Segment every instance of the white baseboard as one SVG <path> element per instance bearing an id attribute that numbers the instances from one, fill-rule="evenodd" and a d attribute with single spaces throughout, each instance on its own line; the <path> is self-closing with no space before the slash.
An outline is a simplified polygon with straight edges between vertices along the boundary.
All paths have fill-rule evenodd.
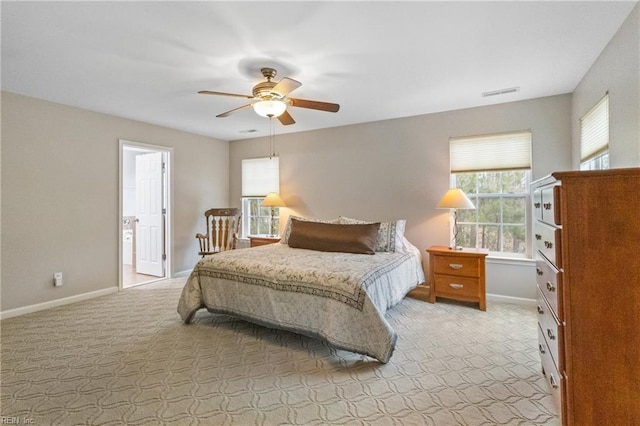
<path id="1" fill-rule="evenodd" d="M 191 273 L 193 269 L 187 269 L 189 270 L 179 271 L 181 272 L 176 272 L 172 274 L 172 278 L 177 278 L 188 277 Z"/>
<path id="2" fill-rule="evenodd" d="M 0 320 L 23 315 L 48 309 L 78 302 L 118 292 L 118 288 L 115 287 L 105 289 L 68 297 L 51 301 L 36 304 L 23 307 L 0 312 Z"/>
<path id="3" fill-rule="evenodd" d="M 486 294 L 486 300 L 496 301 L 515 304 L 534 306 L 536 305 L 536 300 L 532 299 L 516 297 L 500 295 L 496 294 Z"/>

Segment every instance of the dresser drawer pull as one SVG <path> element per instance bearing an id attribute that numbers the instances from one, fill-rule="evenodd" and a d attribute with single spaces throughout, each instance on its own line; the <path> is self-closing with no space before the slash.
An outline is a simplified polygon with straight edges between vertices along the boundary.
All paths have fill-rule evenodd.
<path id="1" fill-rule="evenodd" d="M 461 264 L 452 264 L 454 263 L 450 264 L 449 265 L 450 268 L 458 270 L 458 269 L 462 269 L 463 267 L 463 265 Z"/>
<path id="2" fill-rule="evenodd" d="M 549 241 L 545 241 L 544 244 L 547 249 L 551 249 L 553 247 L 553 243 Z"/>
<path id="3" fill-rule="evenodd" d="M 547 333 L 548 337 L 552 340 L 556 340 L 554 339 L 556 338 L 551 329 L 547 329 Z"/>
<path id="4" fill-rule="evenodd" d="M 556 289 L 556 287 L 549 281 L 547 281 L 546 286 L 548 291 L 550 292 L 554 292 Z"/>
<path id="5" fill-rule="evenodd" d="M 539 305 L 537 305 L 537 311 L 540 315 L 544 314 L 544 312 L 543 308 Z"/>
<path id="6" fill-rule="evenodd" d="M 541 354 L 545 354 L 546 353 L 544 345 L 540 344 L 539 345 L 539 350 Z"/>
<path id="7" fill-rule="evenodd" d="M 542 272 L 541 268 L 537 267 L 536 270 L 536 272 L 538 276 L 542 276 L 543 274 L 543 270 Z"/>
<path id="8" fill-rule="evenodd" d="M 534 205 L 535 208 L 540 208 L 541 204 L 540 202 L 535 202 Z"/>
<path id="9" fill-rule="evenodd" d="M 541 240 L 542 238 L 541 234 L 535 234 L 536 241 L 537 240 Z"/>
<path id="10" fill-rule="evenodd" d="M 552 203 L 544 203 L 543 206 L 544 209 L 547 210 L 551 210 L 552 206 Z"/>
<path id="11" fill-rule="evenodd" d="M 558 388 L 558 384 L 556 380 L 554 375 L 552 374 L 549 375 L 549 380 L 552 387 L 552 388 L 556 389 Z"/>
<path id="12" fill-rule="evenodd" d="M 450 283 L 449 286 L 454 289 L 461 289 L 465 286 L 462 284 L 454 283 Z"/>

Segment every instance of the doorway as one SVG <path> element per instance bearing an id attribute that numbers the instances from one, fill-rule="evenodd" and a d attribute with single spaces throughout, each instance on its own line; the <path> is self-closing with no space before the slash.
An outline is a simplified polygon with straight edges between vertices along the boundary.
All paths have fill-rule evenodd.
<path id="1" fill-rule="evenodd" d="M 170 254 L 171 181 L 170 176 L 172 155 L 172 149 L 168 148 L 124 140 L 120 140 L 120 193 L 119 242 L 118 254 L 119 264 L 119 288 L 123 289 L 156 281 L 169 277 Z"/>

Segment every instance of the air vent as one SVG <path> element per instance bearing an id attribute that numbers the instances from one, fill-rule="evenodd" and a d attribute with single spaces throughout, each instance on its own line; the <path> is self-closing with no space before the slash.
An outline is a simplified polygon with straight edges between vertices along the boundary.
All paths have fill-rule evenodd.
<path id="1" fill-rule="evenodd" d="M 482 93 L 482 97 L 488 97 L 502 95 L 511 93 L 518 92 L 520 88 L 518 87 L 511 87 L 513 88 L 508 88 L 496 90 L 494 91 L 484 92 Z"/>
<path id="2" fill-rule="evenodd" d="M 245 129 L 247 130 L 243 130 L 239 131 L 239 133 L 244 134 L 259 132 L 258 131 L 257 129 Z"/>

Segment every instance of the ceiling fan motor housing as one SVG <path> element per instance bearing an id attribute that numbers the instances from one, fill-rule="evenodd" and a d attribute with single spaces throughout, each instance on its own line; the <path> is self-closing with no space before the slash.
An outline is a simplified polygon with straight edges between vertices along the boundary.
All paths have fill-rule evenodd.
<path id="1" fill-rule="evenodd" d="M 265 100 L 279 100 L 283 98 L 283 96 L 271 90 L 276 86 L 277 83 L 269 81 L 259 83 L 253 87 L 253 96 L 260 99 Z"/>

